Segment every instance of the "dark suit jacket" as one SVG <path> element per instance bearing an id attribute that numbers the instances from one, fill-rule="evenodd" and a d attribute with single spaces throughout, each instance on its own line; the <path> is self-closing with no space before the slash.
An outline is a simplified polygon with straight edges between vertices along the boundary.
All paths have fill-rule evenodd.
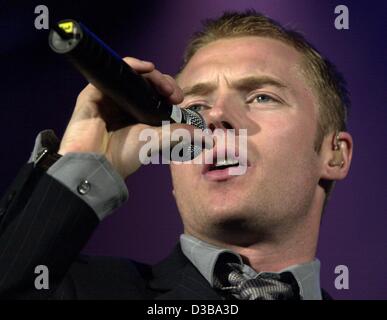
<path id="1" fill-rule="evenodd" d="M 126 259 L 119 258 L 79 256 L 79 254 L 99 222 L 97 216 L 89 206 L 70 191 L 40 169 L 29 164 L 24 166 L 13 183 L 0 202 L 0 299 L 175 299 L 221 299 L 217 292 L 212 289 L 209 284 L 182 252 L 178 244 L 170 256 L 160 263 L 153 267 Z M 36 265 L 46 265 L 49 270 L 49 290 L 37 290 L 34 285 L 35 279 L 38 275 L 34 273 Z M 328 295 L 323 291 L 324 298 L 329 299 Z"/>

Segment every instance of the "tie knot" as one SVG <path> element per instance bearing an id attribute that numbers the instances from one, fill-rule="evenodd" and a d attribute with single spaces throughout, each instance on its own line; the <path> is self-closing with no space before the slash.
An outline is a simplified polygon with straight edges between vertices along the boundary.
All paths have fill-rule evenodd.
<path id="1" fill-rule="evenodd" d="M 274 273 L 264 272 L 252 276 L 243 271 L 243 265 L 235 263 L 226 263 L 217 266 L 214 278 L 214 286 L 232 297 L 242 300 L 300 300 L 299 288 L 296 280 L 291 272 Z"/>

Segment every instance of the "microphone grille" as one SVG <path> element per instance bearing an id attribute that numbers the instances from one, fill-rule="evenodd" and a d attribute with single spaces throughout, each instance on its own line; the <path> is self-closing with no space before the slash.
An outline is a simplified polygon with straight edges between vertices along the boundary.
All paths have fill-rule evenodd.
<path id="1" fill-rule="evenodd" d="M 182 118 L 181 121 L 183 123 L 189 124 L 194 126 L 202 130 L 206 129 L 207 128 L 206 123 L 203 117 L 198 113 L 188 108 L 182 109 L 183 108 L 180 109 Z M 190 144 L 191 145 L 187 145 L 184 149 L 183 156 L 184 154 L 182 161 L 186 161 L 191 160 L 197 157 L 202 151 L 202 150 L 201 146 Z"/>
<path id="2" fill-rule="evenodd" d="M 202 116 L 198 113 L 194 111 L 187 108 L 185 109 L 181 109 L 185 123 L 192 125 L 203 130 L 207 128 L 205 121 Z"/>
<path id="3" fill-rule="evenodd" d="M 187 147 L 188 149 L 187 155 L 191 157 L 188 159 L 183 160 L 185 161 L 192 160 L 198 156 L 202 152 L 202 148 L 196 145 L 195 145 L 192 144 Z"/>

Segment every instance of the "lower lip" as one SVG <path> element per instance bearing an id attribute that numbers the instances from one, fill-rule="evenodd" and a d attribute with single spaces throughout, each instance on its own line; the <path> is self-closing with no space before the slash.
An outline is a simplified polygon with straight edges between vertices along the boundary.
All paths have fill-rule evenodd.
<path id="1" fill-rule="evenodd" d="M 229 171 L 232 167 L 228 168 L 217 170 L 208 171 L 203 175 L 206 180 L 213 181 L 224 181 L 232 179 L 237 177 L 240 175 L 231 175 Z M 235 169 L 237 168 L 235 167 L 234 167 Z M 249 169 L 249 168 L 250 167 L 246 168 Z M 246 174 L 246 173 L 247 172 L 243 173 Z"/>

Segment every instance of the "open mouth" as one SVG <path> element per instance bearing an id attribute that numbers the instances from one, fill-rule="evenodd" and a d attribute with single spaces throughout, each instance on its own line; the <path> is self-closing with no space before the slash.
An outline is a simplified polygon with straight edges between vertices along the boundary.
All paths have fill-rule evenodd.
<path id="1" fill-rule="evenodd" d="M 213 164 L 209 166 L 208 171 L 221 170 L 228 168 L 233 167 L 239 166 L 239 161 L 237 160 L 232 159 L 230 160 L 225 160 L 217 161 Z"/>
<path id="2" fill-rule="evenodd" d="M 242 175 L 244 175 L 251 165 L 247 157 L 247 152 L 240 153 L 240 149 L 227 150 L 227 148 L 218 148 L 204 153 L 204 158 L 205 163 L 202 167 L 202 175 L 205 180 L 212 181 L 225 181 L 236 177 Z"/>
<path id="3" fill-rule="evenodd" d="M 214 159 L 214 163 L 203 166 L 202 174 L 206 180 L 213 181 L 225 181 L 237 177 L 237 176 L 245 174 L 250 165 L 249 161 L 245 161 L 239 162 L 241 161 L 236 159 L 232 159 L 220 160 Z"/>

